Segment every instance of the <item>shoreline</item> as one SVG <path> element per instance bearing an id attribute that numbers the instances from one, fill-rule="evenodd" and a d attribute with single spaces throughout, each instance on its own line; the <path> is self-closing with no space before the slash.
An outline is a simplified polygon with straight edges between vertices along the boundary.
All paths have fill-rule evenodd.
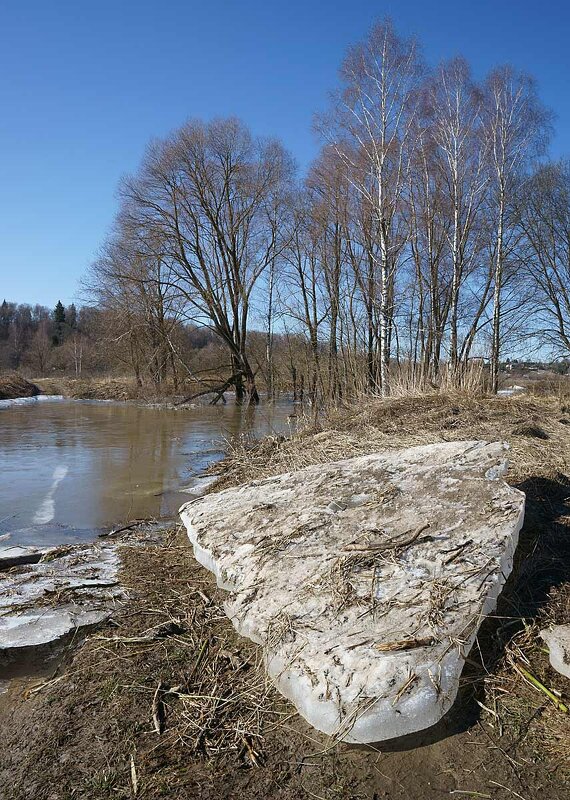
<path id="1" fill-rule="evenodd" d="M 456 791 L 506 800 L 513 795 L 489 782 L 489 778 L 528 799 L 543 795 L 562 800 L 570 788 L 569 720 L 513 670 L 512 658 L 523 652 L 533 674 L 564 693 L 563 681 L 551 671 L 538 630 L 570 613 L 570 579 L 565 554 L 570 544 L 567 475 L 570 471 L 570 426 L 561 400 L 524 398 L 483 399 L 435 396 L 430 398 L 380 401 L 337 412 L 318 431 L 307 428 L 289 438 L 271 437 L 237 448 L 215 467 L 218 475 L 202 475 L 220 488 L 305 466 L 387 448 L 464 438 L 507 439 L 511 442 L 509 482 L 527 492 L 527 514 L 512 575 L 504 589 L 497 614 L 487 620 L 464 673 L 458 702 L 435 728 L 374 748 L 335 744 L 303 722 L 288 703 L 274 691 L 263 670 L 260 649 L 237 634 L 223 612 L 224 594 L 216 588 L 214 577 L 195 562 L 189 541 L 178 524 L 158 532 L 154 542 L 121 542 L 120 582 L 129 588 L 129 597 L 108 621 L 78 637 L 55 672 L 31 681 L 0 716 L 0 732 L 9 753 L 0 770 L 0 787 L 16 800 L 31 796 L 104 800 L 137 796 L 149 800 L 165 797 L 235 798 L 247 793 L 251 800 L 294 800 L 316 796 L 328 800 L 378 797 L 393 800 L 438 800 Z"/>

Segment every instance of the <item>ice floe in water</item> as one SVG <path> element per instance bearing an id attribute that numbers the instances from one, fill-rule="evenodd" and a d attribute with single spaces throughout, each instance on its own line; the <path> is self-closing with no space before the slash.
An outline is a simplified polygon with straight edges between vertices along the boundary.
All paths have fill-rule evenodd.
<path id="1" fill-rule="evenodd" d="M 9 399 L 4 399 L 0 400 L 0 409 L 15 406 L 35 405 L 35 404 L 47 402 L 56 402 L 65 400 L 66 398 L 61 395 L 38 395 L 31 397 L 25 397 Z"/>
<path id="2" fill-rule="evenodd" d="M 57 489 L 62 480 L 67 476 L 69 469 L 67 465 L 57 465 L 54 470 L 51 485 L 44 499 L 34 515 L 32 522 L 37 525 L 46 524 L 52 521 L 55 515 L 55 503 L 54 496 Z"/>
<path id="3" fill-rule="evenodd" d="M 389 739 L 429 727 L 441 718 L 456 698 L 462 667 L 484 616 L 493 609 L 509 572 L 524 514 L 524 494 L 508 486 L 502 477 L 506 468 L 505 444 L 470 441 L 391 450 L 333 463 L 321 464 L 195 499 L 180 509 L 197 559 L 215 574 L 219 585 L 229 593 L 224 609 L 238 631 L 263 646 L 266 668 L 279 689 L 315 728 L 345 741 L 365 743 Z"/>
<path id="4" fill-rule="evenodd" d="M 213 474 L 215 475 L 202 475 L 191 478 L 186 487 L 180 489 L 179 491 L 188 494 L 193 497 L 199 497 L 205 494 L 210 487 L 219 479 L 219 475 Z"/>

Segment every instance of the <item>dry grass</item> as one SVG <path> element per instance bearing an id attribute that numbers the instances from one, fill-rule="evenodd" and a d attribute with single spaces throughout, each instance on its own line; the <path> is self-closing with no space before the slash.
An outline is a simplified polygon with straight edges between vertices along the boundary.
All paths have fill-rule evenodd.
<path id="1" fill-rule="evenodd" d="M 551 373 L 547 376 L 532 380 L 522 380 L 521 383 L 525 386 L 525 390 L 532 395 L 542 397 L 555 397 L 562 403 L 568 403 L 570 396 L 570 376 L 566 375 L 562 376 Z M 513 383 L 519 383 L 518 379 L 514 379 Z"/>
<path id="2" fill-rule="evenodd" d="M 28 381 L 17 373 L 9 373 L 0 376 L 0 400 L 9 399 L 14 399 L 24 397 L 30 397 L 37 396 L 40 392 L 38 386 Z"/>
<path id="3" fill-rule="evenodd" d="M 542 607 L 536 619 L 524 620 L 523 626 L 506 642 L 504 652 L 495 669 L 484 678 L 485 697 L 484 718 L 486 724 L 502 737 L 507 730 L 515 741 L 525 739 L 527 746 L 539 754 L 545 754 L 562 775 L 570 779 L 570 715 L 529 680 L 527 676 L 532 676 L 557 698 L 567 706 L 570 695 L 568 680 L 552 669 L 549 662 L 547 648 L 539 635 L 540 630 L 552 624 L 567 624 L 570 619 L 570 583 L 566 582 L 551 591 L 548 602 Z"/>
<path id="4" fill-rule="evenodd" d="M 243 440 L 230 446 L 229 456 L 221 466 L 221 477 L 218 487 L 236 485 L 252 477 L 261 478 L 311 465 L 371 453 L 379 450 L 466 439 L 505 440 L 511 445 L 509 481 L 516 483 L 531 477 L 551 477 L 570 471 L 570 410 L 558 398 L 521 396 L 515 397 L 479 397 L 462 393 L 432 394 L 385 399 L 369 398 L 352 407 L 336 410 L 316 425 L 307 421 L 293 437 L 287 438 L 277 436 L 258 441 Z"/>
<path id="5" fill-rule="evenodd" d="M 189 380 L 179 384 L 176 389 L 170 380 L 159 387 L 149 383 L 138 385 L 135 379 L 128 376 L 122 377 L 112 377 L 108 376 L 73 378 L 65 376 L 56 376 L 35 379 L 42 392 L 49 395 L 61 395 L 74 399 L 101 400 L 116 400 L 121 401 L 136 400 L 144 402 L 162 402 L 169 399 L 179 400 L 198 391 L 203 386 Z"/>
<path id="6" fill-rule="evenodd" d="M 435 383 L 417 364 L 410 362 L 404 362 L 391 368 L 390 389 L 392 398 L 402 398 L 421 395 L 445 394 L 459 391 L 464 394 L 479 396 L 485 391 L 488 375 L 481 361 L 475 360 L 461 366 L 455 374 L 450 364 L 446 363 L 442 365 Z"/>
<path id="7" fill-rule="evenodd" d="M 40 378 L 35 380 L 43 393 L 50 395 L 62 395 L 75 399 L 112 400 L 129 400 L 142 399 L 142 391 L 134 379 L 105 377 L 99 378 L 72 378 L 60 376 L 48 378 Z"/>

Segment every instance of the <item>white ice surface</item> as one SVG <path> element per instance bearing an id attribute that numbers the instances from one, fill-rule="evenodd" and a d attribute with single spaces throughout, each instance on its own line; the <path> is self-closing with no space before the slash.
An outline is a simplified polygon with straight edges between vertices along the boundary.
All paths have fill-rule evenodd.
<path id="1" fill-rule="evenodd" d="M 67 465 L 57 465 L 53 473 L 51 486 L 33 517 L 32 524 L 45 524 L 53 520 L 55 515 L 55 503 L 54 496 L 57 489 L 62 480 L 67 476 L 69 469 Z"/>
<path id="2" fill-rule="evenodd" d="M 124 597 L 124 593 L 117 580 L 119 560 L 115 547 L 108 545 L 77 545 L 69 551 L 50 560 L 15 568 L 0 574 L 0 650 L 36 646 L 57 640 L 77 627 L 93 624 L 109 617 L 115 607 Z"/>
<path id="3" fill-rule="evenodd" d="M 280 690 L 315 728 L 350 742 L 377 742 L 426 728 L 439 720 L 455 700 L 462 668 L 484 616 L 495 608 L 497 598 L 512 567 L 513 556 L 524 515 L 524 494 L 508 486 L 501 477 L 506 467 L 505 446 L 500 443 L 454 442 L 380 453 L 304 469 L 203 497 L 182 506 L 181 513 L 197 560 L 216 575 L 218 585 L 230 593 L 224 609 L 238 631 L 263 646 L 267 669 Z"/>
<path id="4" fill-rule="evenodd" d="M 541 631 L 540 635 L 547 645 L 549 649 L 549 659 L 552 666 L 556 671 L 570 679 L 570 624 L 565 625 L 558 625 Z"/>
<path id="5" fill-rule="evenodd" d="M 198 497 L 203 496 L 210 486 L 214 484 L 219 479 L 219 475 L 204 475 L 193 478 L 187 486 L 178 491 L 188 494 L 193 497 Z"/>
<path id="6" fill-rule="evenodd" d="M 0 400 L 0 408 L 8 408 L 12 406 L 31 405 L 46 402 L 61 401 L 67 399 L 63 396 L 53 395 L 39 395 L 31 397 L 26 397 Z"/>

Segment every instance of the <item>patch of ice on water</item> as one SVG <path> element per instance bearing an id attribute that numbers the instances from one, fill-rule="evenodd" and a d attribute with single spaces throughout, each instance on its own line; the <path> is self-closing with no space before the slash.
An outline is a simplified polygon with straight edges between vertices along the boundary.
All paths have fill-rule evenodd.
<path id="1" fill-rule="evenodd" d="M 33 524 L 45 524 L 53 520 L 55 513 L 54 495 L 59 485 L 68 473 L 69 469 L 66 465 L 59 465 L 54 469 L 52 484 L 45 498 L 33 517 Z"/>
<path id="2" fill-rule="evenodd" d="M 41 402 L 48 402 L 61 401 L 67 399 L 61 395 L 38 395 L 33 397 L 25 397 L 0 400 L 0 409 L 15 406 L 35 405 Z"/>

